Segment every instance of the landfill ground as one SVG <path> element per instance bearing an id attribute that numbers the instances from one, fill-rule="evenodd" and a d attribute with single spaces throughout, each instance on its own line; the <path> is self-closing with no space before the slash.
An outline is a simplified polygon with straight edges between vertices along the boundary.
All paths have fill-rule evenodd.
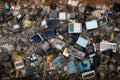
<path id="1" fill-rule="evenodd" d="M 0 80 L 120 80 L 120 0 L 0 0 Z"/>

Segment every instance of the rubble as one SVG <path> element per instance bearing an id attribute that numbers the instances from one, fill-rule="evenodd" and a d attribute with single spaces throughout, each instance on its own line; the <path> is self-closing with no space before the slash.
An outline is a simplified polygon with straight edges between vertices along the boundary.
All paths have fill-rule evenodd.
<path id="1" fill-rule="evenodd" d="M 91 5 L 81 0 L 60 0 L 57 2 L 53 0 L 36 0 L 26 1 L 22 0 L 14 1 L 16 0 L 10 1 L 3 1 L 1 0 L 0 3 L 0 48 L 0 80 L 119 80 L 120 76 L 120 38 L 120 11 L 119 7 L 120 3 L 115 2 L 111 7 L 106 5 L 101 4 Z"/>

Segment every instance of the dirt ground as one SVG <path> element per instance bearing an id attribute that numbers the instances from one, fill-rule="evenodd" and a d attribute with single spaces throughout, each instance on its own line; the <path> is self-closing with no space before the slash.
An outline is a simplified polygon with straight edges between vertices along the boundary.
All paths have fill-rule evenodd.
<path id="1" fill-rule="evenodd" d="M 86 3 L 91 5 L 101 4 L 101 5 L 104 5 L 104 4 L 108 6 L 112 5 L 114 2 L 119 2 L 120 3 L 120 0 L 81 0 L 83 2 L 87 3 Z M 38 0 L 38 1 L 45 1 L 45 5 L 49 5 L 51 3 L 55 2 L 58 3 L 60 1 L 64 2 L 64 3 L 67 2 L 67 0 Z M 5 1 L 11 2 L 11 1 L 25 1 L 25 0 L 0 0 L 0 1 L 5 2 Z M 27 1 L 27 0 L 26 1 Z M 29 1 L 29 0 L 28 0 Z M 30 0 L 31 1 L 31 0 Z"/>
<path id="2" fill-rule="evenodd" d="M 112 5 L 115 1 L 116 2 L 120 3 L 120 0 L 82 0 L 82 1 L 87 3 L 91 5 L 95 5 L 98 4 L 104 5 L 104 4 L 108 6 Z"/>
<path id="3" fill-rule="evenodd" d="M 104 4 L 108 6 L 112 5 L 115 1 L 116 2 L 120 3 L 120 0 L 81 0 L 81 1 L 91 5 L 92 5 L 96 6 L 94 5 L 99 4 L 104 5 Z M 44 0 L 47 2 L 44 4 L 48 4 L 47 5 L 53 2 L 59 3 L 57 2 L 62 1 L 64 2 L 68 0 Z"/>

